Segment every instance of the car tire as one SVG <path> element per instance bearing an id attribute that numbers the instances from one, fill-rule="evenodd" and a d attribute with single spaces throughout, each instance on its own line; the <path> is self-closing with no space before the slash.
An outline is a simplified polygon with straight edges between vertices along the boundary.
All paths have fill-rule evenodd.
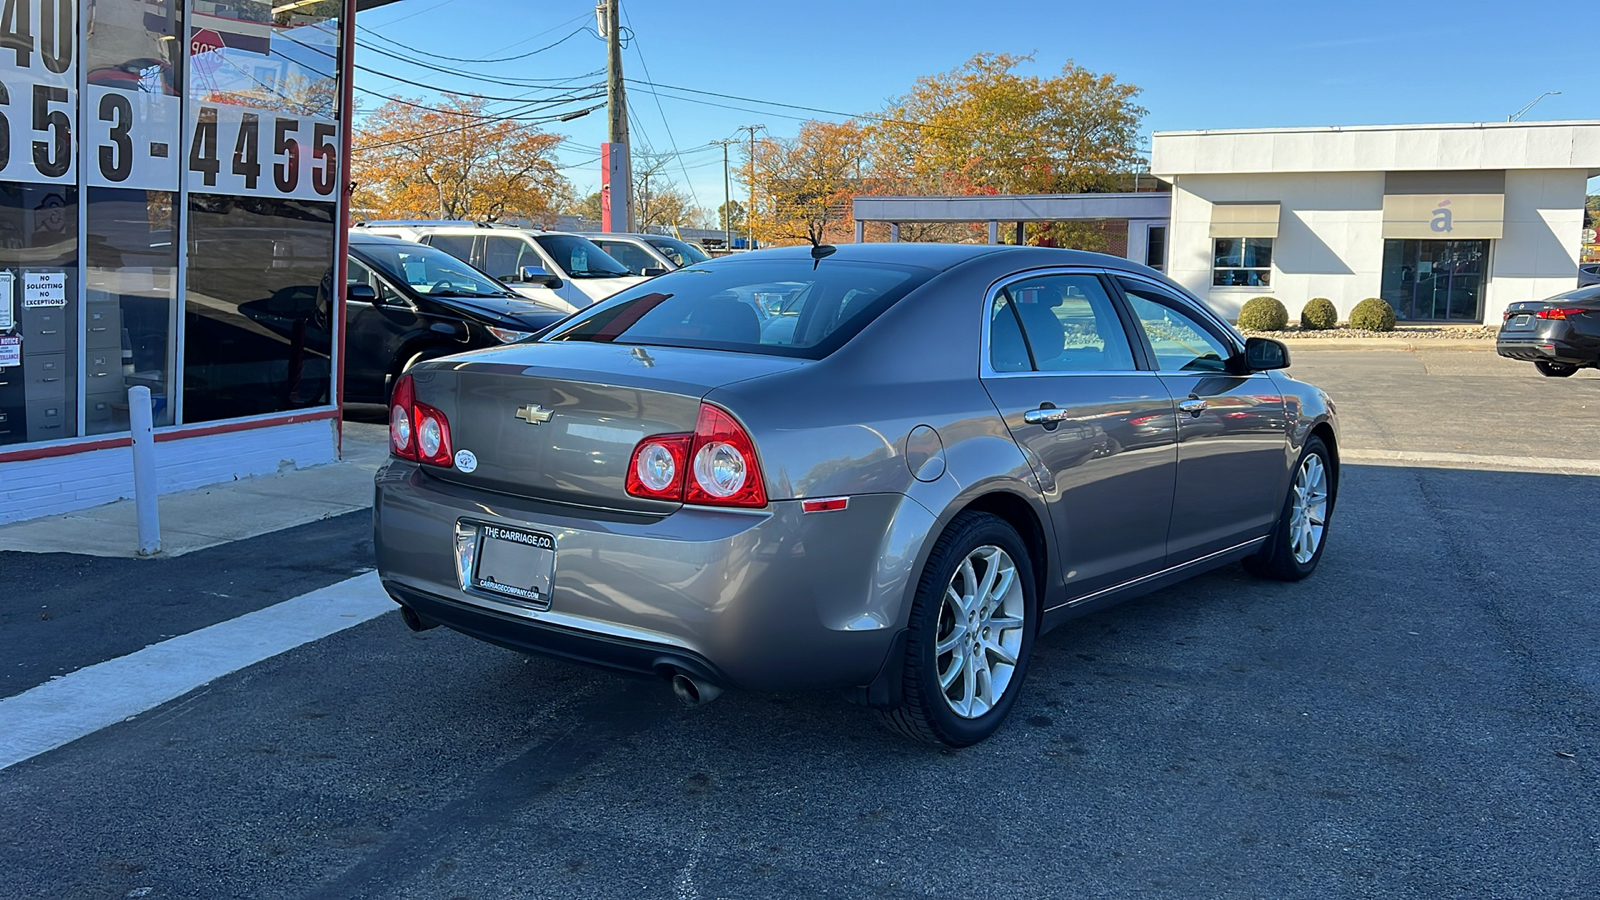
<path id="1" fill-rule="evenodd" d="M 1551 361 L 1539 360 L 1534 363 L 1537 370 L 1543 375 L 1549 377 L 1567 377 L 1575 374 L 1579 367 L 1571 364 Z"/>
<path id="2" fill-rule="evenodd" d="M 1038 627 L 1039 607 L 1031 557 L 1016 530 L 1001 518 L 987 513 L 965 512 L 957 516 L 938 539 L 921 575 L 911 612 L 902 673 L 900 705 L 881 714 L 886 724 L 898 733 L 923 741 L 957 748 L 974 744 L 992 735 L 1007 717 L 1019 694 Z"/>
<path id="3" fill-rule="evenodd" d="M 1266 543 L 1253 555 L 1243 560 L 1246 569 L 1260 578 L 1291 582 L 1304 579 L 1316 569 L 1326 545 L 1327 530 L 1334 507 L 1334 470 L 1329 451 L 1321 438 L 1314 435 L 1309 437 L 1293 470 L 1291 483 L 1276 523 Z M 1305 544 L 1309 541 L 1314 544 L 1307 553 Z"/>

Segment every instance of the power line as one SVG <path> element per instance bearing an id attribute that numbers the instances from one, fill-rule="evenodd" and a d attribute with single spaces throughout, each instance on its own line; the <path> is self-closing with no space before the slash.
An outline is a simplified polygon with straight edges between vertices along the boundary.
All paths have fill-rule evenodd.
<path id="1" fill-rule="evenodd" d="M 462 72 L 424 62 L 410 59 L 358 40 L 356 45 L 362 49 L 383 55 L 406 64 L 441 73 L 470 80 L 515 87 L 526 87 L 541 90 L 560 90 L 567 89 L 564 83 L 601 74 L 601 69 L 584 75 L 572 76 L 561 79 L 535 79 L 497 78 L 475 73 Z"/>
<path id="2" fill-rule="evenodd" d="M 586 26 L 581 26 L 553 43 L 522 54 L 498 58 L 476 58 L 470 59 L 438 54 L 416 48 L 383 35 L 372 28 L 367 28 L 368 33 L 386 42 L 411 52 L 437 59 L 460 63 L 499 63 L 524 59 L 553 48 L 583 32 L 594 32 Z M 587 14 L 582 14 L 560 25 L 555 26 L 540 34 L 548 33 L 573 22 L 587 18 Z M 516 43 L 523 43 L 534 38 L 529 38 Z"/>

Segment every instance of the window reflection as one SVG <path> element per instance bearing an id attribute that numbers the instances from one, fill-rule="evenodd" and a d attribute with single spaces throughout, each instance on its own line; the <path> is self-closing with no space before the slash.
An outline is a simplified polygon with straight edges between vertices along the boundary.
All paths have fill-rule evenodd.
<path id="1" fill-rule="evenodd" d="M 331 315 L 330 286 L 334 249 L 334 204 L 285 199 L 196 194 L 190 196 L 188 291 L 186 301 L 183 419 L 192 422 L 283 411 L 330 403 Z"/>
<path id="2" fill-rule="evenodd" d="M 77 436 L 77 356 L 77 242 L 78 191 L 73 185 L 0 183 L 0 304 L 1 359 L 15 364 L 0 363 L 0 444 L 57 440 Z"/>

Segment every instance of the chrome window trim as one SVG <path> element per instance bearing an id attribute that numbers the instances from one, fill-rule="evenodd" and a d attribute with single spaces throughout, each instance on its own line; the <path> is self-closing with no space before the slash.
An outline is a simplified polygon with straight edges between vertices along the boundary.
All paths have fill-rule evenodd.
<path id="1" fill-rule="evenodd" d="M 1045 371 L 999 372 L 993 369 L 990 351 L 990 311 L 998 297 L 998 293 L 1009 285 L 1034 278 L 1058 275 L 1087 275 L 1096 277 L 1116 274 L 1118 270 L 1112 270 L 1079 266 L 1055 266 L 1010 273 L 992 283 L 985 296 L 985 300 L 980 310 L 980 379 L 1028 377 L 1157 375 L 1158 371 L 1137 368 L 1137 354 L 1130 343 L 1129 352 L 1135 359 L 1135 368 L 1125 370 Z M 1124 340 L 1130 338 L 1119 316 L 1117 324 L 1124 329 Z M 1115 304 L 1119 302 L 1117 297 L 1108 292 L 1108 298 Z"/>

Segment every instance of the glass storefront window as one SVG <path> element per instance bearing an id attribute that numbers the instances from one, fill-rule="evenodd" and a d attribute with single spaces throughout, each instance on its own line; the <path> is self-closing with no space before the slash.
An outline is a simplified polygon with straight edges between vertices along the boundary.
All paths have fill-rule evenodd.
<path id="1" fill-rule="evenodd" d="M 85 103 L 90 120 L 86 160 L 85 331 L 84 407 L 86 435 L 114 433 L 129 429 L 127 389 L 140 384 L 151 390 L 153 421 L 158 426 L 174 424 L 175 403 L 172 388 L 178 291 L 178 149 L 181 145 L 181 10 L 176 0 L 95 0 L 88 5 Z"/>
<path id="2" fill-rule="evenodd" d="M 157 427 L 331 405 L 336 324 L 332 275 L 339 236 L 342 0 L 5 0 L 0 16 L 0 301 L 0 446 L 127 431 L 129 387 L 149 387 Z"/>
<path id="3" fill-rule="evenodd" d="M 1436 240 L 1385 239 L 1381 297 L 1393 306 L 1399 319 L 1413 321 L 1482 321 L 1484 284 L 1489 252 L 1489 240 L 1444 241 Z"/>
<path id="4" fill-rule="evenodd" d="M 76 130 L 78 73 L 77 4 L 74 0 L 7 0 L 0 23 L 6 39 L 0 43 L 0 226 L 0 444 L 57 440 L 78 436 L 79 304 L 79 196 Z"/>

